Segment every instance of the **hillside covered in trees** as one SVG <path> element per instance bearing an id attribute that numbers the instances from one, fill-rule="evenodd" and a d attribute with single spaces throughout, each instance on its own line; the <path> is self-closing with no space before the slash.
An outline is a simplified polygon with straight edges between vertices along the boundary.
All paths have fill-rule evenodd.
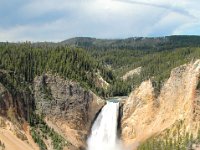
<path id="1" fill-rule="evenodd" d="M 0 69 L 7 71 L 19 81 L 21 82 L 31 83 L 36 75 L 40 75 L 46 72 L 50 72 L 78 82 L 87 89 L 90 89 L 101 96 L 105 97 L 121 95 L 128 95 L 132 89 L 138 86 L 141 82 L 150 78 L 154 81 L 154 85 L 158 92 L 166 78 L 169 77 L 170 71 L 173 68 L 196 59 L 200 57 L 200 36 L 166 36 L 168 37 L 148 38 L 133 38 L 114 40 L 109 40 L 90 38 L 74 38 L 62 42 L 56 43 L 43 42 L 39 43 L 0 43 Z M 98 72 L 103 78 L 107 82 L 111 84 L 106 90 L 95 85 L 95 77 Z M 139 67 L 142 68 L 139 75 L 134 75 L 123 82 L 121 77 L 127 72 Z"/>
<path id="2" fill-rule="evenodd" d="M 0 70 L 4 70 L 10 74 L 13 78 L 17 78 L 18 83 L 31 84 L 35 76 L 45 74 L 43 73 L 49 72 L 60 75 L 61 77 L 69 79 L 80 83 L 85 88 L 93 90 L 94 92 L 98 92 L 101 89 L 95 85 L 95 73 L 100 72 L 100 75 L 108 82 L 112 82 L 113 78 L 112 72 L 101 65 L 85 51 L 79 48 L 71 48 L 62 46 L 54 47 L 49 47 L 41 46 L 35 47 L 29 43 L 12 44 L 6 43 L 2 43 L 0 46 Z"/>
<path id="3" fill-rule="evenodd" d="M 120 50 L 127 49 L 131 49 L 149 51 L 153 51 L 151 50 L 158 51 L 166 50 L 170 49 L 184 47 L 199 47 L 200 45 L 200 37 L 198 36 L 193 36 L 177 35 L 179 36 L 175 36 L 155 37 L 133 37 L 125 39 L 99 39 L 87 37 L 79 37 L 66 40 L 59 43 L 58 44 L 75 46 L 76 47 L 81 47 L 90 50 L 98 49 L 102 50 L 115 49 L 122 49 Z"/>
<path id="4" fill-rule="evenodd" d="M 66 140 L 44 122 L 43 114 L 36 114 L 35 110 L 34 83 L 34 78 L 48 74 L 61 77 L 64 80 L 75 82 L 87 91 L 91 90 L 98 96 L 103 98 L 115 96 L 126 96 L 137 87 L 145 80 L 151 79 L 154 87 L 155 93 L 159 95 L 160 90 L 166 80 L 170 75 L 171 70 L 176 67 L 200 58 L 200 37 L 196 36 L 169 36 L 171 37 L 149 38 L 131 38 L 123 40 L 102 40 L 90 38 L 76 38 L 57 43 L 44 42 L 38 43 L 32 43 L 28 42 L 22 43 L 0 43 L 0 82 L 12 95 L 15 98 L 14 101 L 18 101 L 25 109 L 24 114 L 17 110 L 20 115 L 18 117 L 24 118 L 31 126 L 31 134 L 34 141 L 38 144 L 41 149 L 46 149 L 46 139 L 51 139 L 55 149 L 62 149 L 65 145 L 72 146 L 70 142 Z M 188 147 L 188 139 L 192 137 L 185 134 L 181 138 L 182 145 L 176 143 L 178 142 L 167 138 L 153 137 L 142 144 L 138 149 L 152 149 L 152 147 L 161 148 L 160 142 L 165 143 L 166 147 L 175 148 L 184 147 Z M 42 82 L 44 87 L 40 89 L 42 94 L 46 98 L 42 101 L 42 105 L 52 102 L 52 93 L 46 82 Z M 122 78 L 124 74 L 137 68 L 142 68 L 139 73 L 131 75 L 125 80 Z M 97 84 L 97 77 L 109 85 L 106 87 L 102 87 Z M 89 99 L 89 96 L 83 92 L 83 101 Z M 61 105 L 62 109 L 66 111 L 65 104 Z M 60 86 L 61 89 L 67 90 L 64 85 Z M 73 93 L 77 94 L 77 89 L 74 89 Z M 72 94 L 68 96 L 74 101 Z M 0 145 L 4 148 L 4 142 Z M 89 105 L 85 105 L 85 110 Z M 69 105 L 72 107 L 72 101 Z M 72 89 L 72 85 L 68 88 Z M 56 105 L 52 103 L 53 107 Z"/>
<path id="5" fill-rule="evenodd" d="M 102 64 L 112 70 L 117 79 L 110 88 L 108 92 L 111 95 L 127 95 L 134 87 L 138 86 L 141 82 L 150 78 L 153 80 L 155 88 L 158 93 L 165 79 L 169 77 L 171 69 L 178 66 L 196 59 L 200 57 L 200 36 L 165 36 L 167 37 L 150 38 L 138 37 L 125 39 L 107 40 L 103 39 L 87 38 L 75 38 L 71 39 L 61 42 L 61 44 L 68 45 L 75 47 L 80 47 L 86 50 L 95 58 Z M 122 82 L 121 78 L 125 73 L 138 67 L 142 67 L 140 75 L 134 75 L 127 80 Z"/>

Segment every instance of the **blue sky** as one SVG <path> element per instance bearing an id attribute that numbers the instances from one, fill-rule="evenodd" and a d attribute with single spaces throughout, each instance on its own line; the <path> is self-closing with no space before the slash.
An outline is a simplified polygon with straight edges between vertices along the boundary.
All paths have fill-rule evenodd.
<path id="1" fill-rule="evenodd" d="M 14 42 L 23 41 L 61 41 L 69 38 L 82 36 L 101 38 L 124 38 L 138 36 L 155 36 L 178 35 L 200 35 L 200 0 L 0 0 L 0 41 L 16 41 Z"/>

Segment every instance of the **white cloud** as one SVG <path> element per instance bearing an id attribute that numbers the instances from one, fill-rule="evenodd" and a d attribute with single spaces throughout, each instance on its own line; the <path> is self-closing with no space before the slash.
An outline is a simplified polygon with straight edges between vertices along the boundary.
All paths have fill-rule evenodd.
<path id="1" fill-rule="evenodd" d="M 8 29 L 4 29 L 0 28 L 0 39 L 3 41 L 27 41 L 25 40 L 32 41 L 59 41 L 65 39 L 65 37 L 69 37 L 67 36 L 73 37 L 73 34 L 70 32 L 68 31 L 73 31 L 76 27 L 78 23 L 76 22 L 71 23 L 67 22 L 66 21 L 61 19 L 62 20 L 57 20 L 50 23 L 39 24 L 31 25 L 18 25 L 12 28 Z"/>
<path id="2" fill-rule="evenodd" d="M 8 27 L 4 27 L 0 25 L 0 41 L 20 41 L 24 40 L 39 41 L 57 41 L 76 36 L 90 36 L 100 38 L 123 38 L 133 36 L 158 36 L 174 34 L 189 34 L 191 33 L 200 34 L 200 31 L 198 25 L 200 25 L 200 12 L 198 7 L 200 2 L 184 0 L 165 0 L 161 1 L 157 0 L 75 0 L 30 0 L 30 2 L 19 7 L 19 12 L 23 17 L 23 23 L 19 23 L 20 18 L 18 19 L 12 16 L 7 20 L 18 20 L 18 23 L 14 23 L 12 24 L 8 22 Z M 53 18 L 50 17 L 56 14 L 58 15 Z M 7 10 L 11 12 L 15 10 Z"/>

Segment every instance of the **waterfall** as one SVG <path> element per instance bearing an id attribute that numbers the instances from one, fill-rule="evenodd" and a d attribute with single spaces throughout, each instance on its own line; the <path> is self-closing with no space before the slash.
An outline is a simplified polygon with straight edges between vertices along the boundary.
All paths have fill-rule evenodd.
<path id="1" fill-rule="evenodd" d="M 107 104 L 105 105 L 95 121 L 92 127 L 91 134 L 87 142 L 88 146 L 88 150 L 120 150 L 117 139 L 117 127 L 118 119 L 119 107 L 119 103 L 111 102 L 107 102 Z"/>

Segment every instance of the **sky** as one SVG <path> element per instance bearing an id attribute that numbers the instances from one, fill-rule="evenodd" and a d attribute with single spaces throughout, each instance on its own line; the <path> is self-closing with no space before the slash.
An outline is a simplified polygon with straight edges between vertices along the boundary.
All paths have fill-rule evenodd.
<path id="1" fill-rule="evenodd" d="M 23 41 L 32 41 L 36 42 L 41 41 L 51 41 L 55 42 L 60 41 L 74 37 L 90 37 L 111 39 L 134 37 L 154 37 L 172 35 L 200 35 L 200 0 L 0 0 L 0 41 L 18 42 Z"/>

